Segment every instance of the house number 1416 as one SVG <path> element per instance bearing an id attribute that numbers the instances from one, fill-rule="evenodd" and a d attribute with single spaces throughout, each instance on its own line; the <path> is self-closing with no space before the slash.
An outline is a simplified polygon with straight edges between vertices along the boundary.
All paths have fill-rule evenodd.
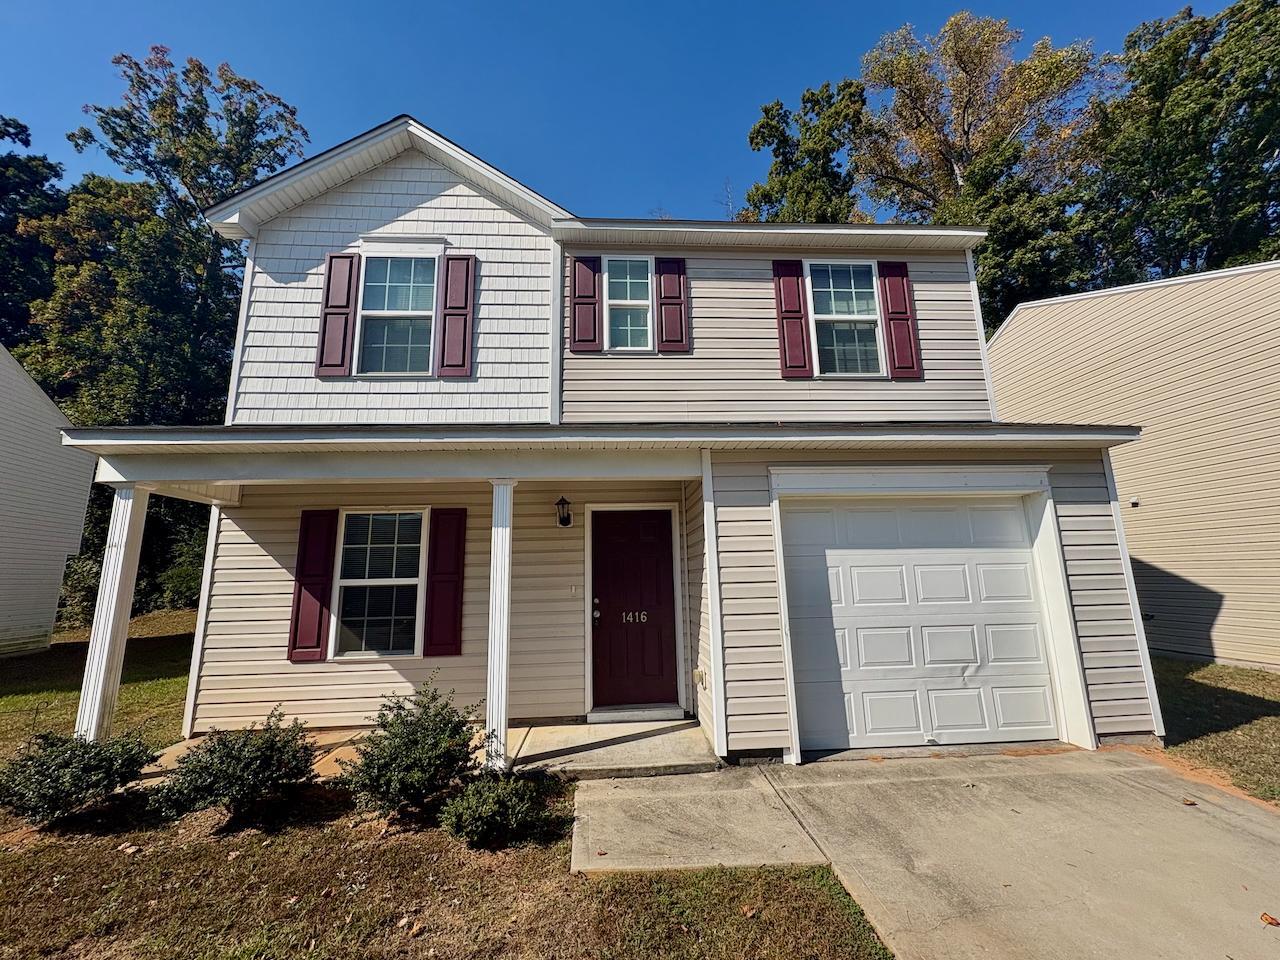
<path id="1" fill-rule="evenodd" d="M 648 616 L 647 611 L 626 611 L 622 612 L 622 622 L 627 623 L 647 622 Z"/>

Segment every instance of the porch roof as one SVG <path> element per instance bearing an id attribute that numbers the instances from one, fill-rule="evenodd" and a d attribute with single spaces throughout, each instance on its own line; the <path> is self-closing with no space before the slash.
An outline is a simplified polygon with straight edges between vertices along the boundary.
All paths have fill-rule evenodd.
<path id="1" fill-rule="evenodd" d="M 1056 449 L 1103 449 L 1137 439 L 1141 429 L 1134 426 L 948 421 L 909 421 L 874 423 L 813 421 L 792 423 L 766 422 L 735 423 L 709 422 L 635 424 L 629 423 L 549 425 L 545 424 L 341 425 L 227 425 L 159 427 L 154 426 L 69 428 L 62 431 L 62 443 L 108 458 L 142 455 L 447 452 L 522 452 L 687 449 L 769 449 L 878 450 L 943 448 L 974 444 L 993 447 Z"/>

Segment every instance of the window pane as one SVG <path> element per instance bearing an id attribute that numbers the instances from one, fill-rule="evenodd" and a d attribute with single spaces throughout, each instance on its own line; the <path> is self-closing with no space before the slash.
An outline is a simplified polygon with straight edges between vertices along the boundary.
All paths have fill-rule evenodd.
<path id="1" fill-rule="evenodd" d="M 609 341 L 611 348 L 632 349 L 647 349 L 649 345 L 648 309 L 644 307 L 611 307 L 609 313 L 610 336 Z"/>
<path id="2" fill-rule="evenodd" d="M 339 604 L 340 614 L 338 649 L 340 653 L 355 652 L 374 652 L 400 654 L 413 652 L 417 603 L 417 588 L 414 584 L 397 586 L 343 587 Z"/>
<path id="3" fill-rule="evenodd" d="M 367 547 L 343 547 L 340 577 L 344 579 L 367 579 Z"/>
<path id="4" fill-rule="evenodd" d="M 382 514 L 348 514 L 345 520 L 340 578 L 344 580 L 399 578 L 417 578 L 421 545 L 422 519 L 419 513 L 386 513 Z"/>
<path id="5" fill-rule="evenodd" d="M 354 545 L 366 545 L 368 541 L 371 517 L 365 514 L 350 514 L 346 518 L 343 544 Z"/>
<path id="6" fill-rule="evenodd" d="M 430 312 L 434 302 L 436 261 L 432 258 L 407 258 L 369 257 L 366 264 L 363 288 L 363 309 L 367 311 L 382 310 Z"/>
<path id="7" fill-rule="evenodd" d="M 816 325 L 818 344 L 819 368 L 822 373 L 876 374 L 880 373 L 875 323 L 863 321 L 819 321 Z"/>
<path id="8" fill-rule="evenodd" d="M 810 270 L 815 316 L 875 316 L 875 305 L 872 268 L 868 265 L 848 264 L 813 264 Z"/>
<path id="9" fill-rule="evenodd" d="M 608 294 L 610 300 L 649 301 L 649 265 L 647 260 L 609 260 L 607 268 L 609 277 Z"/>
<path id="10" fill-rule="evenodd" d="M 366 315 L 363 319 L 359 370 L 363 373 L 423 373 L 429 371 L 429 349 L 431 333 L 431 320 L 424 317 L 375 317 Z"/>

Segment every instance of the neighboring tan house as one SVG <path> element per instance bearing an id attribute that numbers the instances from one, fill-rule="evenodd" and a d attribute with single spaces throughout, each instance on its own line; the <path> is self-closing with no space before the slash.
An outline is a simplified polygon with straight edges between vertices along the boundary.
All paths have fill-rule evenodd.
<path id="1" fill-rule="evenodd" d="M 215 230 L 250 247 L 225 427 L 68 429 L 67 443 L 102 456 L 98 479 L 116 490 L 102 612 L 94 626 L 78 729 L 94 737 L 109 726 L 146 496 L 155 493 L 214 505 L 185 724 L 191 733 L 260 721 L 275 703 L 318 728 L 367 724 L 384 695 L 411 691 L 434 674 L 465 703 L 482 700 L 500 763 L 506 732 L 515 721 L 695 717 L 718 755 L 800 758 L 802 750 L 1059 739 L 1092 749 L 1100 736 L 1164 732 L 1113 522 L 1106 451 L 1139 436 L 1136 427 L 1007 425 L 993 421 L 970 251 L 985 234 L 977 228 L 580 219 L 408 117 L 397 118 L 207 210 Z"/>
<path id="2" fill-rule="evenodd" d="M 1280 668 L 1280 261 L 1023 304 L 1016 308 L 988 346 L 998 414 L 1008 421 L 1117 421 L 1142 425 L 1142 440 L 1114 450 L 1113 464 L 1126 537 L 1151 648 L 1174 654 Z"/>
<path id="3" fill-rule="evenodd" d="M 62 445 L 59 432 L 70 422 L 10 354 L 0 346 L 0 492 L 0 527 L 5 531 L 0 540 L 0 657 L 47 648 L 52 632 L 66 561 L 79 551 L 85 511 L 94 469 L 94 456 Z"/>

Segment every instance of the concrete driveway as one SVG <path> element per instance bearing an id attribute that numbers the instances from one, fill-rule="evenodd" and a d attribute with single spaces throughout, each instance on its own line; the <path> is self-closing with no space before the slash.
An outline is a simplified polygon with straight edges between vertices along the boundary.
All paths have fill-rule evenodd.
<path id="1" fill-rule="evenodd" d="M 1280 958 L 1280 930 L 1260 922 L 1262 912 L 1280 917 L 1280 813 L 1187 779 L 1126 751 L 1070 754 L 830 762 L 726 772 L 726 809 L 740 805 L 746 775 L 766 780 L 901 960 L 999 958 L 1146 960 L 1150 958 L 1269 960 Z M 625 832 L 596 829 L 590 843 L 609 854 L 593 865 L 575 840 L 575 868 L 620 869 L 679 865 L 669 835 L 685 804 L 698 825 L 683 845 L 692 865 L 707 863 L 710 845 L 723 855 L 733 848 L 728 832 L 718 834 L 714 774 L 646 780 L 644 787 L 627 787 L 627 781 L 600 781 L 579 792 L 579 810 L 601 827 L 606 805 L 634 803 L 634 789 L 661 800 L 665 858 L 647 857 L 647 817 L 617 817 Z M 771 862 L 758 838 L 777 828 L 777 810 L 758 803 L 756 829 L 730 831 L 753 839 L 756 848 L 714 862 Z"/>

